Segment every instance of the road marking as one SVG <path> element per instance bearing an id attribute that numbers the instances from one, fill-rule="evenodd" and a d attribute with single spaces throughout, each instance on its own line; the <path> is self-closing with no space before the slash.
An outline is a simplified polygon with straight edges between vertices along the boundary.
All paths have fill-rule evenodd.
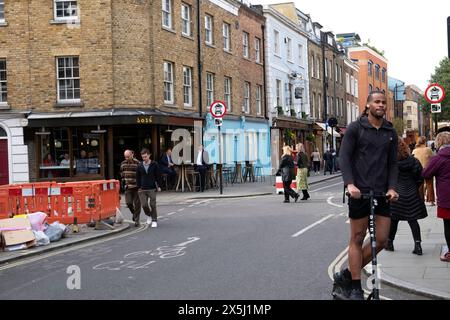
<path id="1" fill-rule="evenodd" d="M 180 212 L 183 211 L 185 208 L 181 208 L 176 211 Z"/>
<path id="2" fill-rule="evenodd" d="M 9 263 L 3 266 L 0 266 L 0 271 L 27 264 L 57 255 L 96 245 L 113 240 L 119 239 L 146 230 L 149 226 L 145 224 L 144 226 L 137 228 L 133 231 L 131 231 L 125 234 L 119 234 L 116 236 L 108 236 L 107 238 L 90 241 L 84 244 L 73 245 L 66 249 L 57 249 L 57 251 L 46 254 L 39 255 L 34 257 L 26 258 L 26 257 L 22 260 L 15 262 Z"/>
<path id="3" fill-rule="evenodd" d="M 333 203 L 331 200 L 335 197 L 333 196 L 332 196 L 328 198 L 327 201 L 328 204 L 336 207 L 342 208 L 343 206 L 344 205 L 340 205 Z"/>
<path id="4" fill-rule="evenodd" d="M 176 213 L 177 212 L 171 212 L 166 214 L 168 215 L 166 216 L 170 216 Z"/>
<path id="5" fill-rule="evenodd" d="M 334 216 L 334 214 L 330 214 L 325 217 L 319 220 L 305 228 L 301 230 L 293 235 L 291 236 L 293 237 L 297 237 L 317 225 Z"/>
<path id="6" fill-rule="evenodd" d="M 337 183 L 330 185 L 320 188 L 313 190 L 310 192 L 315 192 L 321 190 L 329 188 L 333 186 L 340 185 L 342 184 L 342 182 L 338 182 L 340 183 Z"/>

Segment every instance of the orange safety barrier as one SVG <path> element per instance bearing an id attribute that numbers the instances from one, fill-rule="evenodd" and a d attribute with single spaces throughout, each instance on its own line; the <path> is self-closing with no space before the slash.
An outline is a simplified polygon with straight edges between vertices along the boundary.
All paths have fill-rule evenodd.
<path id="1" fill-rule="evenodd" d="M 85 181 L 64 183 L 48 182 L 17 184 L 2 186 L 0 188 L 0 219 L 13 217 L 15 215 L 40 211 L 46 213 L 48 217 L 47 221 L 50 223 L 57 221 L 64 224 L 79 224 L 102 220 L 116 215 L 116 209 L 120 207 L 120 200 L 119 196 L 120 186 L 119 181 L 115 180 L 95 180 L 93 181 Z"/>

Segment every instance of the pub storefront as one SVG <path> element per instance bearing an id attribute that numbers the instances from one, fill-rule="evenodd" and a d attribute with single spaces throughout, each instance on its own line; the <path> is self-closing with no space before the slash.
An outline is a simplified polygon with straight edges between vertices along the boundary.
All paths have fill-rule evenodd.
<path id="1" fill-rule="evenodd" d="M 159 160 L 162 155 L 168 147 L 172 147 L 175 142 L 171 140 L 171 134 L 175 129 L 182 128 L 187 130 L 193 135 L 194 120 L 202 120 L 192 114 L 177 115 L 156 110 L 116 110 L 61 113 L 31 113 L 28 117 L 28 126 L 25 132 L 25 142 L 28 146 L 30 157 L 29 165 L 30 173 L 30 181 L 60 181 L 58 182 L 104 179 L 120 179 L 120 164 L 123 160 L 124 151 L 128 149 L 135 151 L 136 157 L 140 160 L 140 151 L 144 148 L 149 149 L 154 160 Z"/>

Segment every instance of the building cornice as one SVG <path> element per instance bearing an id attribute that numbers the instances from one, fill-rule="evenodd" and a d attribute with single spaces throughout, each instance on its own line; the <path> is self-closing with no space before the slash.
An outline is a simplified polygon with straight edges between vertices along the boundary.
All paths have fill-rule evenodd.
<path id="1" fill-rule="evenodd" d="M 382 56 L 378 53 L 372 49 L 366 46 L 363 46 L 359 47 L 349 47 L 348 50 L 349 52 L 353 52 L 366 51 L 368 52 L 379 59 L 387 64 L 388 62 L 387 58 L 386 58 Z"/>
<path id="2" fill-rule="evenodd" d="M 281 22 L 286 26 L 291 29 L 295 31 L 303 36 L 307 39 L 309 39 L 309 34 L 305 31 L 301 29 L 301 28 L 288 18 L 274 9 L 269 6 L 269 7 L 263 9 L 263 11 L 264 15 L 268 14 L 269 15 Z"/>

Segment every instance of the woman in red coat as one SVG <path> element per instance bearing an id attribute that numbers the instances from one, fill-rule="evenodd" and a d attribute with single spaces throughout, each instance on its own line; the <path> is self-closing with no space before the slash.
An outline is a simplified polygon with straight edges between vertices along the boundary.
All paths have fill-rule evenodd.
<path id="1" fill-rule="evenodd" d="M 441 132 L 436 137 L 435 144 L 438 151 L 437 155 L 431 158 L 427 166 L 422 173 L 424 178 L 428 179 L 436 176 L 437 211 L 437 216 L 443 219 L 444 223 L 444 232 L 447 246 L 450 250 L 450 132 Z M 450 262 L 450 251 L 441 256 L 441 261 Z"/>

